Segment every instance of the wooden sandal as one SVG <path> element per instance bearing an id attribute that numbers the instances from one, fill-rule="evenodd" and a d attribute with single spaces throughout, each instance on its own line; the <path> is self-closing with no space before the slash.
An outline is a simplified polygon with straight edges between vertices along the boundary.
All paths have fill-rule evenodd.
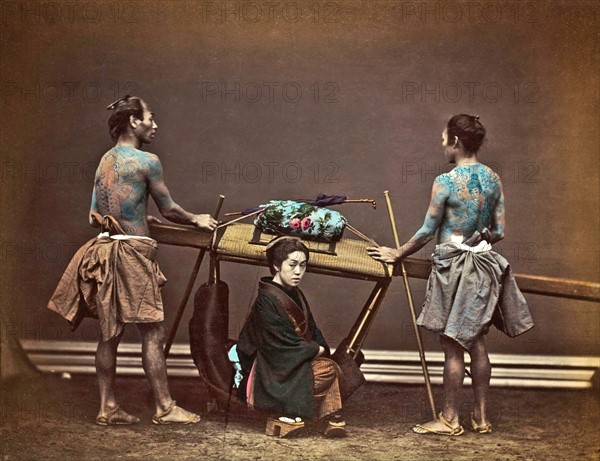
<path id="1" fill-rule="evenodd" d="M 324 436 L 328 438 L 342 438 L 347 436 L 347 432 L 345 428 L 346 424 L 342 419 L 337 421 L 328 421 L 326 429 L 325 428 Z"/>
<path id="2" fill-rule="evenodd" d="M 280 437 L 285 437 L 298 430 L 304 428 L 305 424 L 303 421 L 285 422 L 278 419 L 272 418 L 268 418 L 265 431 L 266 435 Z"/>

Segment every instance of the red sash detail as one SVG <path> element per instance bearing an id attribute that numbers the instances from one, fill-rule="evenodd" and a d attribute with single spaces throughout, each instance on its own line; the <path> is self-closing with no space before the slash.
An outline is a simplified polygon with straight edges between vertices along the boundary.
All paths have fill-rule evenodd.
<path id="1" fill-rule="evenodd" d="M 308 327 L 308 310 L 306 300 L 301 290 L 297 288 L 294 288 L 301 302 L 301 306 L 298 306 L 294 300 L 281 289 L 271 284 L 260 281 L 260 290 L 277 301 L 286 313 L 289 319 L 292 323 L 297 334 L 307 341 L 313 340 Z"/>

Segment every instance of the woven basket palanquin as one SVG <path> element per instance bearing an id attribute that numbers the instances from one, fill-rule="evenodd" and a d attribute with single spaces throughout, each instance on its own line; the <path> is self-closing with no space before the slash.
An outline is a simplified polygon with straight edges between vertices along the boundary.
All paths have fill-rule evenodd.
<path id="1" fill-rule="evenodd" d="M 301 240 L 311 251 L 308 270 L 321 269 L 340 272 L 341 276 L 345 274 L 370 278 L 390 278 L 391 272 L 386 265 L 374 260 L 367 254 L 366 248 L 373 245 L 361 240 L 347 238 L 343 238 L 335 244 L 335 254 L 331 254 L 331 248 L 329 243 L 324 243 L 307 240 Z M 261 233 L 258 242 L 255 236 L 255 226 L 251 224 L 233 224 L 224 228 L 219 234 L 216 241 L 214 250 L 219 255 L 245 259 L 266 264 L 265 245 L 276 236 Z"/>

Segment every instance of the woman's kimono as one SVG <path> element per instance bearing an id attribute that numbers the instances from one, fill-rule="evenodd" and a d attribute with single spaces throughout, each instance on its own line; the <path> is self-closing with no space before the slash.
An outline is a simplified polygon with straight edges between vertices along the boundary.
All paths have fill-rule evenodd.
<path id="1" fill-rule="evenodd" d="M 274 282 L 271 277 L 264 277 L 259 283 L 258 295 L 239 337 L 237 349 L 244 378 L 240 387 L 240 395 L 251 407 L 272 412 L 285 416 L 320 419 L 341 409 L 341 400 L 339 388 L 339 367 L 329 358 L 330 350 L 320 330 L 316 325 L 305 297 L 298 288 L 288 289 Z M 321 345 L 326 349 L 323 357 L 316 357 Z"/>

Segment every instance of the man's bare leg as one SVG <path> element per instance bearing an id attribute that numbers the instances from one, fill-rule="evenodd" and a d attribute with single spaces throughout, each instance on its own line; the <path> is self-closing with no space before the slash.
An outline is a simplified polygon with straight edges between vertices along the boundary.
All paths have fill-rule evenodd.
<path id="1" fill-rule="evenodd" d="M 475 399 L 475 404 L 473 413 L 473 417 L 476 423 L 480 426 L 484 426 L 489 424 L 486 413 L 487 405 L 487 400 L 491 375 L 491 366 L 483 336 L 479 336 L 473 344 L 469 352 L 471 359 L 471 371 L 473 388 Z"/>
<path id="2" fill-rule="evenodd" d="M 114 392 L 114 385 L 116 373 L 116 365 L 117 349 L 122 337 L 123 331 L 120 334 L 107 341 L 99 340 L 95 358 L 95 362 L 99 386 L 100 396 L 100 409 L 98 415 L 97 422 L 107 424 L 131 424 L 139 421 L 139 419 L 119 409 Z"/>
<path id="3" fill-rule="evenodd" d="M 158 418 L 163 424 L 174 423 L 195 423 L 200 421 L 200 417 L 177 406 L 171 396 L 168 386 L 166 361 L 163 350 L 164 336 L 164 329 L 161 323 L 141 323 L 137 325 L 142 337 L 142 362 L 145 373 L 148 379 L 154 395 L 156 408 L 156 412 L 155 421 Z"/>
<path id="4" fill-rule="evenodd" d="M 465 369 L 464 360 L 464 349 L 457 342 L 442 335 L 441 342 L 445 355 L 443 378 L 444 400 L 444 404 L 442 416 L 454 429 L 460 426 L 458 419 L 459 413 L 459 404 L 464 378 Z M 423 434 L 433 432 L 449 433 L 452 429 L 438 419 L 426 423 L 415 426 L 412 431 Z"/>
<path id="5" fill-rule="evenodd" d="M 464 349 L 457 342 L 442 335 L 441 342 L 445 355 L 445 359 L 443 375 L 444 401 L 443 415 L 447 420 L 452 421 L 458 418 L 463 385 L 465 373 L 464 354 Z"/>
<path id="6" fill-rule="evenodd" d="M 95 359 L 95 363 L 99 386 L 100 396 L 100 415 L 106 414 L 115 408 L 117 405 L 114 389 L 114 385 L 116 373 L 116 358 L 118 346 L 122 337 L 122 333 L 114 337 L 107 341 L 100 340 L 98 344 Z"/>

